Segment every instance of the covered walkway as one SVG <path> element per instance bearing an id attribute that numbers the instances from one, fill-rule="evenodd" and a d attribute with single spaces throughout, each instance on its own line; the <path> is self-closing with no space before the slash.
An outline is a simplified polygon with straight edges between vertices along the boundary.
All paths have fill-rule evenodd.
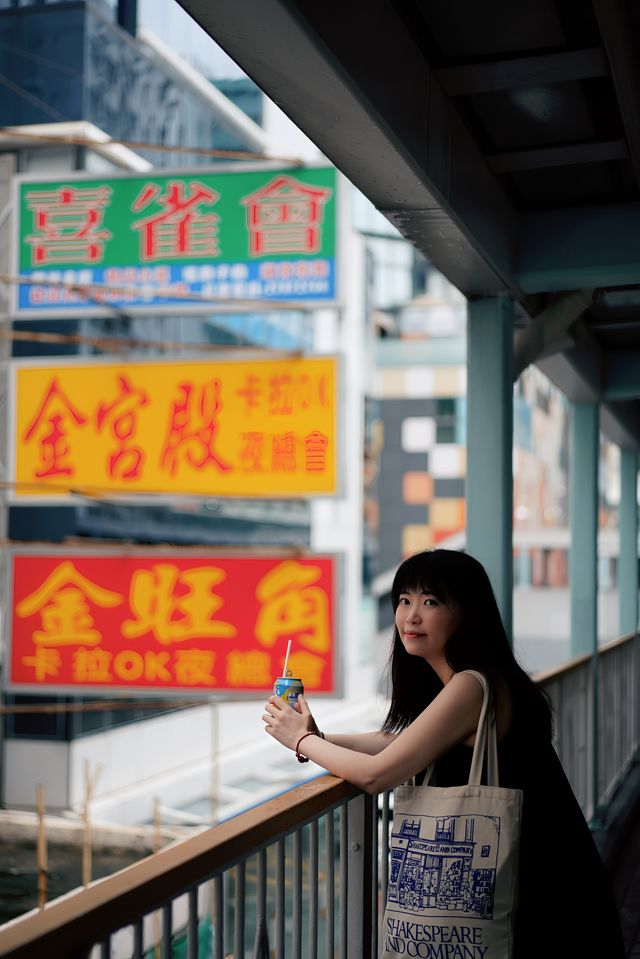
<path id="1" fill-rule="evenodd" d="M 365 5 L 309 0 L 180 0 L 181 4 L 333 162 L 468 299 L 467 548 L 489 569 L 508 625 L 512 614 L 512 393 L 514 380 L 534 362 L 570 400 L 570 561 L 572 654 L 593 653 L 597 644 L 598 431 L 621 448 L 621 479 L 619 583 L 621 596 L 619 635 L 636 629 L 638 621 L 638 537 L 637 480 L 640 425 L 640 67 L 636 53 L 640 39 L 630 0 L 555 0 L 476 3 L 466 0 L 435 4 L 419 0 L 373 0 Z"/>
<path id="2" fill-rule="evenodd" d="M 613 874 L 630 955 L 640 955 L 640 648 L 638 634 L 638 451 L 640 443 L 640 91 L 637 25 L 630 0 L 489 0 L 481 5 L 470 0 L 371 0 L 366 5 L 298 0 L 181 0 L 182 5 L 320 147 L 326 155 L 468 298 L 468 386 L 467 549 L 484 562 L 492 577 L 507 625 L 512 617 L 512 394 L 514 381 L 531 362 L 538 365 L 571 402 L 570 505 L 571 662 L 541 679 L 555 703 L 560 757 Z M 376 955 L 377 919 L 386 878 L 389 796 L 376 802 L 334 777 L 323 777 L 7 927 L 0 935 L 0 955 L 13 959 L 142 956 L 157 943 L 163 959 L 170 959 L 172 936 L 183 935 L 189 959 L 196 959 L 202 916 L 214 916 L 213 956 L 222 959 L 230 940 L 235 957 L 276 955 L 301 954 L 362 958 Z M 599 649 L 597 630 L 598 447 L 600 430 L 621 448 L 621 473 L 618 641 Z"/>
<path id="3" fill-rule="evenodd" d="M 279 0 L 180 0 L 183 6 L 319 146 L 331 161 L 468 297 L 468 381 L 467 548 L 489 568 L 507 622 L 511 620 L 512 571 L 511 385 L 528 365 L 535 362 L 570 401 L 570 534 L 571 654 L 591 656 L 593 688 L 598 684 L 597 585 L 598 444 L 600 430 L 621 448 L 621 474 L 618 635 L 636 632 L 638 624 L 638 449 L 640 445 L 640 225 L 640 24 L 631 0 L 554 0 L 476 3 L 466 0 L 435 4 L 420 0 L 375 0 L 363 5 Z M 618 851 L 611 860 L 630 953 L 640 954 L 640 803 L 636 730 L 634 755 L 626 789 L 628 819 L 619 804 L 608 810 L 618 829 Z M 594 725 L 611 721 L 612 712 L 638 706 L 605 698 Z M 597 767 L 600 736 L 594 735 L 591 767 Z"/>

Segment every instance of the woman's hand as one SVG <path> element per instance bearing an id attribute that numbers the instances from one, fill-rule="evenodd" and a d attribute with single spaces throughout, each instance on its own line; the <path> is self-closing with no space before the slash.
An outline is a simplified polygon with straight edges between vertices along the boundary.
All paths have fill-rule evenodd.
<path id="1" fill-rule="evenodd" d="M 302 694 L 298 698 L 298 709 L 292 708 L 282 699 L 274 695 L 268 699 L 262 719 L 265 723 L 265 731 L 286 747 L 294 750 L 301 736 L 308 732 L 318 733 L 318 728 L 306 702 Z"/>

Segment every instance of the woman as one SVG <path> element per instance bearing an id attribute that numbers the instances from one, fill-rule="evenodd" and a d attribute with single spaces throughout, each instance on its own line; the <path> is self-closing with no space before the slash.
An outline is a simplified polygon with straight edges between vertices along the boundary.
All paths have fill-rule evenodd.
<path id="1" fill-rule="evenodd" d="M 468 554 L 440 549 L 414 555 L 400 565 L 391 588 L 395 622 L 391 660 L 392 695 L 387 717 L 379 733 L 322 736 L 302 696 L 298 713 L 277 697 L 270 697 L 263 716 L 267 733 L 297 753 L 299 760 L 309 759 L 372 794 L 394 787 L 435 764 L 431 782 L 444 787 L 468 782 L 471 755 L 483 697 L 481 683 L 465 669 L 480 672 L 489 680 L 495 706 L 498 741 L 500 785 L 524 790 L 519 872 L 519 902 L 515 934 L 515 955 L 520 959 L 531 957 L 624 957 L 624 951 L 617 909 L 597 848 L 553 747 L 551 710 L 547 698 L 518 664 L 510 647 L 488 576 L 481 564 Z"/>

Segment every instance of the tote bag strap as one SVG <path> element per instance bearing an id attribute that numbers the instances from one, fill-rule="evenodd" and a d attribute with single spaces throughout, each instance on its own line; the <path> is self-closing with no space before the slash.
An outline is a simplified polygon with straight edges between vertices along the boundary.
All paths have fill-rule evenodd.
<path id="1" fill-rule="evenodd" d="M 483 674 L 474 670 L 464 670 L 464 672 L 473 675 L 479 681 L 483 688 L 483 702 L 479 718 L 468 781 L 468 785 L 481 785 L 482 772 L 485 753 L 487 751 L 487 786 L 499 786 L 497 738 L 497 732 L 489 682 Z M 434 764 L 427 768 L 422 785 L 429 785 L 433 774 Z M 414 780 L 410 780 L 408 784 L 413 784 Z"/>
<path id="2" fill-rule="evenodd" d="M 464 672 L 473 675 L 479 681 L 483 688 L 483 701 L 479 719 L 468 781 L 468 785 L 481 785 L 481 780 L 485 750 L 487 753 L 487 786 L 499 786 L 498 765 L 497 734 L 495 716 L 491 700 L 490 684 L 484 675 L 474 670 L 465 670 Z"/>

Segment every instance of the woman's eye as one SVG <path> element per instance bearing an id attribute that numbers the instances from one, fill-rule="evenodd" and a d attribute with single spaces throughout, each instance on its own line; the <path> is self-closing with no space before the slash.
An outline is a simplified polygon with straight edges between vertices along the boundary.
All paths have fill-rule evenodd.
<path id="1" fill-rule="evenodd" d="M 428 606 L 436 606 L 437 604 L 435 600 L 430 598 L 426 599 L 424 604 Z"/>

